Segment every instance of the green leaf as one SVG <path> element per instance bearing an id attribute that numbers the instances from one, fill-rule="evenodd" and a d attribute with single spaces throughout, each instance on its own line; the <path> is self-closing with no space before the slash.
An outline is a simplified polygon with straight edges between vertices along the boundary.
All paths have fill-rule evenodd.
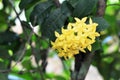
<path id="1" fill-rule="evenodd" d="M 46 78 L 51 79 L 55 77 L 55 74 L 51 73 L 46 73 L 45 76 Z"/>
<path id="2" fill-rule="evenodd" d="M 1 45 L 8 44 L 9 44 L 14 41 L 19 39 L 19 37 L 16 33 L 9 31 L 5 31 L 7 32 L 1 32 L 0 35 L 0 43 Z"/>
<path id="3" fill-rule="evenodd" d="M 58 76 L 58 75 L 54 77 L 55 79 L 56 80 L 67 80 L 62 76 Z"/>
<path id="4" fill-rule="evenodd" d="M 69 2 L 65 1 L 64 1 L 61 6 L 62 7 L 60 7 L 63 14 L 67 16 L 70 16 L 72 14 L 73 8 Z"/>
<path id="5" fill-rule="evenodd" d="M 8 63 L 6 66 L 5 62 L 0 62 L 0 68 L 1 72 L 3 69 L 3 71 L 8 69 L 7 68 Z M 7 79 L 8 73 L 3 73 L 5 74 L 1 73 L 0 74 L 0 79 L 3 80 L 9 80 Z"/>
<path id="6" fill-rule="evenodd" d="M 79 0 L 69 0 L 69 3 L 75 8 L 76 5 L 78 4 Z"/>
<path id="7" fill-rule="evenodd" d="M 28 22 L 30 22 L 29 18 L 32 11 L 34 7 L 37 3 L 41 1 L 42 0 L 21 0 L 20 5 L 19 3 L 19 7 L 22 11 L 22 9 L 26 9 L 23 11 L 25 11 L 25 15 Z"/>
<path id="8" fill-rule="evenodd" d="M 5 13 L 4 10 L 0 10 L 0 32 L 2 32 L 6 30 L 7 28 L 7 21 L 6 20 L 8 16 L 9 15 Z"/>
<path id="9" fill-rule="evenodd" d="M 40 49 L 36 48 L 33 48 L 33 53 L 35 54 L 33 54 L 35 57 L 36 62 L 38 63 L 39 62 L 41 58 L 41 56 L 40 52 L 41 54 Z"/>
<path id="10" fill-rule="evenodd" d="M 93 19 L 93 23 L 94 22 L 98 23 L 97 30 L 99 32 L 104 30 L 109 27 L 109 25 L 107 21 L 102 17 L 93 17 L 92 21 Z"/>
<path id="11" fill-rule="evenodd" d="M 25 21 L 21 21 L 21 25 L 24 27 L 28 28 L 28 29 L 32 30 L 32 28 L 29 23 Z"/>
<path id="12" fill-rule="evenodd" d="M 42 37 L 43 36 L 49 38 L 50 40 L 54 40 L 55 38 L 54 32 L 55 30 L 60 32 L 61 26 L 62 28 L 65 22 L 65 20 L 67 17 L 63 15 L 60 9 L 56 9 L 55 11 L 50 14 L 50 15 L 46 20 L 41 26 Z"/>
<path id="13" fill-rule="evenodd" d="M 20 4 L 19 5 L 20 9 L 24 9 L 27 5 L 33 1 L 34 0 L 21 0 Z"/>
<path id="14" fill-rule="evenodd" d="M 47 2 L 42 2 L 36 5 L 31 13 L 30 18 L 30 20 L 33 26 L 35 26 L 37 24 L 41 24 L 44 20 L 46 17 L 47 19 L 49 12 L 50 14 L 51 8 L 53 5 L 52 1 L 45 1 Z"/>
<path id="15" fill-rule="evenodd" d="M 107 63 L 109 64 L 113 62 L 114 58 L 115 57 L 109 56 L 102 59 L 102 60 Z"/>
<path id="16" fill-rule="evenodd" d="M 32 5 L 29 9 L 25 9 L 25 16 L 28 22 L 30 22 L 30 15 L 33 10 L 33 9 L 35 5 L 33 7 Z"/>
<path id="17" fill-rule="evenodd" d="M 34 5 L 41 0 L 21 0 L 20 4 L 19 5 L 19 6 L 21 10 L 27 8 L 27 9 Z"/>
<path id="18" fill-rule="evenodd" d="M 30 57 L 24 57 L 23 61 L 22 62 L 22 66 L 28 70 L 31 70 L 32 68 Z"/>
<path id="19" fill-rule="evenodd" d="M 7 67 L 5 63 L 4 62 L 0 62 L 0 70 L 4 70 L 8 68 Z"/>
<path id="20" fill-rule="evenodd" d="M 0 47 L 0 58 L 5 59 L 11 58 L 10 57 L 10 55 L 9 55 L 7 50 L 3 48 Z"/>
<path id="21" fill-rule="evenodd" d="M 73 12 L 73 16 L 81 18 L 90 14 L 94 11 L 94 9 L 97 4 L 98 0 L 79 0 L 77 3 Z"/>
<path id="22" fill-rule="evenodd" d="M 98 39 L 97 39 L 95 43 L 92 44 L 92 52 L 96 51 L 97 50 L 101 49 L 101 44 Z"/>
<path id="23" fill-rule="evenodd" d="M 41 38 L 40 43 L 40 44 L 43 49 L 47 49 L 49 46 L 48 41 L 43 39 L 43 41 Z"/>
<path id="24" fill-rule="evenodd" d="M 118 32 L 120 29 L 118 29 L 119 25 L 118 24 L 120 23 L 116 24 L 116 17 L 113 15 L 111 15 L 105 14 L 104 19 L 105 17 L 106 21 L 108 21 L 110 26 L 109 26 L 107 34 L 108 32 L 109 35 L 114 34 L 118 34 L 120 32 Z M 110 8 L 110 10 L 111 10 L 111 9 Z M 118 17 L 117 16 L 117 18 L 118 18 Z M 119 21 L 118 20 L 118 22 L 119 22 Z M 115 28 L 115 26 L 116 26 L 116 27 Z"/>
<path id="25" fill-rule="evenodd" d="M 68 80 L 66 78 L 61 75 L 57 75 L 52 73 L 49 73 L 45 74 L 46 79 L 48 79 L 53 80 L 51 79 L 60 80 Z"/>
<path id="26" fill-rule="evenodd" d="M 49 39 L 54 41 L 55 40 L 55 36 L 54 31 L 61 32 L 61 27 L 63 27 L 67 19 L 71 14 L 71 10 L 70 6 L 66 3 L 63 3 L 60 8 L 55 9 L 54 11 L 50 13 L 48 18 L 45 20 L 41 26 L 41 31 L 43 36 L 49 38 Z"/>
<path id="27" fill-rule="evenodd" d="M 8 80 L 7 75 L 7 74 L 0 73 L 0 79 L 3 80 Z"/>

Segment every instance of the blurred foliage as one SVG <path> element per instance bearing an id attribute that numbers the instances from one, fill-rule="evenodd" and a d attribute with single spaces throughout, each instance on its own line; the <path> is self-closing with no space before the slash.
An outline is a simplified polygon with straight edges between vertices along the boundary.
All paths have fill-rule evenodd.
<path id="1" fill-rule="evenodd" d="M 120 76 L 117 74 L 120 74 L 120 64 L 119 66 L 120 58 L 120 23 L 119 25 L 120 19 L 120 2 L 116 0 L 118 2 L 113 1 L 112 3 L 112 0 L 108 0 L 107 3 L 106 11 L 104 17 L 108 22 L 110 24 L 109 28 L 106 28 L 108 29 L 100 33 L 103 34 L 100 38 L 101 38 L 102 42 L 102 46 L 101 44 L 102 50 L 100 50 L 96 51 L 96 54 L 93 61 L 93 65 L 97 66 L 97 67 L 99 71 L 102 75 L 105 80 L 119 80 L 120 78 Z"/>
<path id="2" fill-rule="evenodd" d="M 67 28 L 66 27 L 66 25 L 70 22 L 74 22 L 73 18 L 76 17 L 82 18 L 86 16 L 92 18 L 94 22 L 96 22 L 100 25 L 97 27 L 97 31 L 101 33 L 101 37 L 96 40 L 96 43 L 93 44 L 93 48 L 92 52 L 95 52 L 95 55 L 92 64 L 96 66 L 98 69 L 101 75 L 103 76 L 104 80 L 119 80 L 120 78 L 119 73 L 120 75 L 120 20 L 120 1 L 116 2 L 111 0 L 107 0 L 107 4 L 105 14 L 103 19 L 103 17 L 99 17 L 96 15 L 97 9 L 98 0 L 66 0 L 62 3 L 60 4 L 55 0 L 0 0 L 0 79 L 3 80 L 8 80 L 9 76 L 13 75 L 18 77 L 22 80 L 44 80 L 48 79 L 53 80 L 51 79 L 58 80 L 70 80 L 71 73 L 70 70 L 74 59 L 72 59 L 65 61 L 64 59 L 60 59 L 61 62 L 63 67 L 63 70 L 60 76 L 54 73 L 48 73 L 47 74 L 46 69 L 48 62 L 47 63 L 48 58 L 54 58 L 57 52 L 51 51 L 50 46 L 50 40 L 54 41 L 55 39 L 54 31 L 59 31 L 57 32 L 61 33 L 61 27 Z M 22 27 L 23 32 L 20 34 L 16 33 L 18 32 L 12 29 L 16 26 Z M 33 28 L 37 26 L 38 28 L 38 33 L 34 32 Z M 25 19 L 23 19 L 23 16 L 25 16 Z M 20 22 L 21 26 L 18 25 Z"/>

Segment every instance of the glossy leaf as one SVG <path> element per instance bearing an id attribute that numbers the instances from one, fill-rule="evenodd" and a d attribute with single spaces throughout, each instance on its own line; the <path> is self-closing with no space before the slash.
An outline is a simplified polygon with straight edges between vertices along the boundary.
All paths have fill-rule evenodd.
<path id="1" fill-rule="evenodd" d="M 37 3 L 41 1 L 42 0 L 21 0 L 20 5 L 19 3 L 19 7 L 22 11 L 22 9 L 25 9 L 25 16 L 28 22 L 30 22 L 29 18 L 32 11 L 34 7 Z"/>
<path id="2" fill-rule="evenodd" d="M 97 39 L 95 43 L 92 44 L 92 52 L 96 51 L 97 50 L 101 49 L 101 44 L 98 39 Z"/>
<path id="3" fill-rule="evenodd" d="M 95 7 L 96 7 L 98 0 L 79 0 L 75 7 L 74 11 L 73 12 L 73 16 L 81 18 L 90 14 L 91 14 Z"/>
<path id="4" fill-rule="evenodd" d="M 20 4 L 19 5 L 20 9 L 24 9 L 26 6 L 27 5 L 34 0 L 21 0 Z"/>
<path id="5" fill-rule="evenodd" d="M 49 12 L 50 14 L 51 8 L 53 5 L 52 1 L 45 1 L 47 2 L 42 2 L 36 5 L 31 13 L 30 18 L 30 20 L 33 26 L 35 26 L 37 24 L 41 24 L 44 20 L 46 17 L 47 19 Z"/>
<path id="6" fill-rule="evenodd" d="M 97 31 L 100 32 L 98 31 L 102 31 L 109 27 L 109 24 L 108 23 L 104 18 L 100 17 L 93 17 L 93 22 L 99 23 L 98 24 Z"/>
<path id="7" fill-rule="evenodd" d="M 54 30 L 55 31 L 61 32 L 59 31 L 61 31 L 61 27 L 63 27 L 67 18 L 71 15 L 71 8 L 68 7 L 71 7 L 67 5 L 69 4 L 64 3 L 66 4 L 64 4 L 59 8 L 58 8 L 52 12 L 50 13 L 49 17 L 45 20 L 41 26 L 42 37 L 43 36 L 49 38 L 50 40 L 54 40 L 55 38 Z M 62 7 L 63 5 L 64 7 L 65 8 Z"/>
<path id="8" fill-rule="evenodd" d="M 74 7 L 78 4 L 79 0 L 69 0 L 69 3 Z"/>

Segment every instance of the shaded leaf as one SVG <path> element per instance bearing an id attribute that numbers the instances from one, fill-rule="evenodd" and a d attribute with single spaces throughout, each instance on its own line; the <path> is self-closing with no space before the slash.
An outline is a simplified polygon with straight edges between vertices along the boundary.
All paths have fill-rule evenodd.
<path id="1" fill-rule="evenodd" d="M 40 41 L 40 45 L 41 45 L 43 49 L 47 49 L 49 46 L 48 41 L 44 40 L 41 39 Z"/>
<path id="2" fill-rule="evenodd" d="M 2 10 L 0 10 L 0 31 L 2 32 L 7 29 L 7 21 L 6 20 L 8 16 L 8 14 L 7 14 Z"/>
<path id="3" fill-rule="evenodd" d="M 69 5 L 65 3 L 63 4 L 62 4 L 60 8 L 55 9 L 54 11 L 50 13 L 48 18 L 45 20 L 41 26 L 41 31 L 43 36 L 49 38 L 49 39 L 54 41 L 55 39 L 54 31 L 56 30 L 56 31 L 60 32 L 61 31 L 61 27 L 63 27 L 67 18 L 71 15 L 71 9 Z M 63 5 L 64 7 L 65 8 L 62 7 Z"/>
<path id="4" fill-rule="evenodd" d="M 27 28 L 31 30 L 32 30 L 32 28 L 28 22 L 24 21 L 22 21 L 21 24 L 22 26 Z"/>
<path id="5" fill-rule="evenodd" d="M 3 80 L 8 80 L 7 75 L 7 74 L 0 73 L 0 79 Z"/>
<path id="6" fill-rule="evenodd" d="M 11 56 L 9 55 L 7 50 L 3 48 L 0 48 L 0 58 L 5 59 L 7 59 Z"/>
<path id="7" fill-rule="evenodd" d="M 21 0 L 20 4 L 19 5 L 20 9 L 24 9 L 27 5 L 33 1 L 34 0 Z"/>
<path id="8" fill-rule="evenodd" d="M 7 67 L 5 63 L 4 62 L 0 62 L 0 71 L 4 70 L 2 71 L 7 70 Z M 0 73 L 0 79 L 3 80 L 9 80 L 7 78 L 8 74 L 9 73 L 6 73 L 2 74 L 4 73 Z"/>
<path id="9" fill-rule="evenodd" d="M 33 9 L 35 5 L 31 6 L 29 9 L 25 9 L 25 16 L 28 22 L 30 22 L 30 15 L 33 10 Z"/>
<path id="10" fill-rule="evenodd" d="M 61 27 L 63 27 L 65 22 L 65 20 L 67 17 L 63 15 L 60 9 L 56 9 L 55 11 L 50 14 L 50 15 L 46 20 L 41 26 L 41 31 L 43 36 L 49 38 L 50 40 L 54 40 L 55 38 L 54 31 L 56 30 L 60 32 Z"/>
<path id="11" fill-rule="evenodd" d="M 21 0 L 21 1 L 19 5 L 19 6 L 21 10 L 27 8 L 31 7 L 32 5 L 36 5 L 34 4 L 40 1 L 41 0 Z"/>
<path id="12" fill-rule="evenodd" d="M 69 0 L 70 4 L 75 8 L 76 5 L 78 4 L 79 0 Z"/>
<path id="13" fill-rule="evenodd" d="M 0 62 L 0 70 L 6 70 L 7 68 L 6 64 L 4 62 Z"/>
<path id="14" fill-rule="evenodd" d="M 10 20 L 10 22 L 9 22 L 11 26 L 15 26 L 16 24 L 15 25 L 15 20 L 13 19 L 14 20 Z"/>
<path id="15" fill-rule="evenodd" d="M 96 39 L 96 42 L 92 44 L 92 52 L 96 51 L 97 50 L 101 49 L 101 44 L 98 39 L 97 41 Z"/>
<path id="16" fill-rule="evenodd" d="M 31 48 L 33 49 L 33 54 L 35 57 L 36 62 L 38 63 L 39 62 L 41 58 L 40 49 L 35 48 Z"/>
<path id="17" fill-rule="evenodd" d="M 20 38 L 19 37 L 16 33 L 9 31 L 5 31 L 7 32 L 1 32 L 0 35 L 0 43 L 1 45 L 8 44 L 9 44 L 14 41 Z"/>
<path id="18" fill-rule="evenodd" d="M 47 2 L 42 2 L 36 5 L 31 13 L 30 18 L 30 20 L 33 26 L 35 26 L 37 24 L 41 24 L 44 20 L 47 16 L 48 17 L 49 12 L 50 13 L 51 8 L 53 5 L 52 1 L 45 1 Z"/>
<path id="19" fill-rule="evenodd" d="M 18 55 L 14 55 L 15 61 L 17 61 L 21 55 L 25 56 L 26 55 L 21 53 L 23 53 L 23 50 L 25 50 L 25 44 L 26 46 L 25 42 L 25 40 L 22 44 L 21 42 L 21 45 L 20 45 L 18 50 L 16 54 Z M 22 58 L 23 58 L 23 57 L 22 56 Z"/>
<path id="20" fill-rule="evenodd" d="M 9 6 L 10 8 L 9 4 L 10 5 L 8 1 L 9 0 L 2 0 L 3 6 L 4 9 L 8 7 Z"/>
<path id="21" fill-rule="evenodd" d="M 20 5 L 19 3 L 19 7 L 22 11 L 22 9 L 25 9 L 25 15 L 28 22 L 30 22 L 29 18 L 32 11 L 34 7 L 37 3 L 41 1 L 42 0 L 21 0 Z"/>
<path id="22" fill-rule="evenodd" d="M 98 0 L 79 0 L 77 3 L 73 12 L 73 16 L 81 18 L 88 15 L 92 13 L 93 10 L 94 12 L 94 9 L 97 4 Z"/>
<path id="23" fill-rule="evenodd" d="M 41 59 L 44 60 L 47 58 L 48 50 L 46 49 L 41 50 L 36 48 L 33 48 L 33 53 L 35 57 L 36 62 L 37 62 L 38 64 Z"/>
<path id="24" fill-rule="evenodd" d="M 109 24 L 108 23 L 104 18 L 100 17 L 93 17 L 93 22 L 99 23 L 98 24 L 97 31 L 100 32 L 98 31 L 102 31 L 109 27 Z"/>
<path id="25" fill-rule="evenodd" d="M 73 8 L 69 2 L 65 1 L 64 1 L 61 6 L 61 10 L 64 15 L 69 16 L 71 15 Z"/>

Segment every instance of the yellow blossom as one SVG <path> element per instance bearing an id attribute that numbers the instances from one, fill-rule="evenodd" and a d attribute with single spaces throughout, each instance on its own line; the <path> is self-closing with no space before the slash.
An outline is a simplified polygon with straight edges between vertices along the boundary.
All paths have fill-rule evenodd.
<path id="1" fill-rule="evenodd" d="M 57 50 L 58 54 L 60 57 L 64 57 L 65 59 L 73 57 L 75 55 L 81 53 L 79 52 L 83 52 L 86 53 L 85 49 L 88 49 L 90 52 L 92 49 L 91 43 L 92 45 L 95 41 L 95 39 L 97 36 L 101 36 L 100 35 L 97 31 L 96 33 L 96 28 L 98 25 L 97 23 L 93 23 L 91 17 L 89 20 L 89 24 L 87 24 L 85 23 L 87 19 L 87 17 L 85 17 L 80 20 L 81 19 L 74 17 L 76 18 L 74 18 L 76 22 L 74 23 L 69 23 L 67 27 L 67 29 L 62 28 L 61 31 L 63 33 L 59 34 L 59 33 L 55 31 L 55 36 L 57 37 L 55 41 L 56 42 L 51 42 L 52 46 L 53 49 L 56 50 Z"/>

